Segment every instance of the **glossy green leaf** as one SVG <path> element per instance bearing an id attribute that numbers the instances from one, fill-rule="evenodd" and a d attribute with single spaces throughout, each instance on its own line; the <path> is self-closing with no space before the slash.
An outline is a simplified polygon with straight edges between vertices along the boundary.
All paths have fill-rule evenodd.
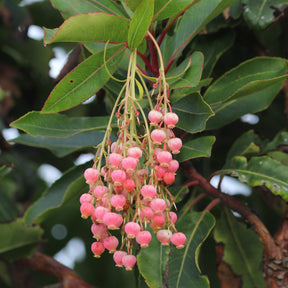
<path id="1" fill-rule="evenodd" d="M 208 104 L 202 99 L 201 95 L 197 93 L 192 94 L 180 99 L 179 101 L 172 100 L 173 104 L 173 110 L 179 115 L 179 121 L 176 126 L 182 129 L 191 133 L 195 133 L 205 130 L 206 121 L 213 115 L 213 112 Z"/>
<path id="2" fill-rule="evenodd" d="M 46 64 L 52 59 L 53 55 L 52 47 L 44 47 L 42 43 L 40 41 L 32 39 L 26 39 L 28 40 L 24 41 L 20 46 L 19 43 L 14 43 L 10 46 L 12 53 L 16 53 L 17 50 L 17 54 L 14 54 L 15 60 L 24 64 L 28 65 L 32 67 L 44 75 L 48 74 L 49 68 Z"/>
<path id="3" fill-rule="evenodd" d="M 138 6 L 139 6 L 142 1 L 143 0 L 126 0 L 128 7 L 133 11 L 135 11 Z"/>
<path id="4" fill-rule="evenodd" d="M 149 288 L 149 287 L 145 281 L 146 280 L 142 277 L 141 273 L 138 273 L 138 278 L 137 285 L 138 283 L 137 288 Z"/>
<path id="5" fill-rule="evenodd" d="M 136 48 L 141 44 L 150 25 L 152 20 L 154 8 L 154 0 L 143 0 L 137 8 L 133 16 L 128 33 L 128 45 L 130 49 L 134 49 Z"/>
<path id="6" fill-rule="evenodd" d="M 51 0 L 52 3 L 55 8 L 61 11 L 61 13 L 65 19 L 69 18 L 71 16 L 82 13 L 97 12 L 103 12 L 117 16 L 125 16 L 125 15 L 118 5 L 116 5 L 113 1 L 109 0 L 94 1 L 76 0 L 72 0 L 68 1 L 64 0 Z"/>
<path id="7" fill-rule="evenodd" d="M 257 57 L 242 63 L 240 65 L 226 73 L 216 81 L 209 87 L 204 95 L 205 101 L 210 104 L 215 114 L 215 116 L 207 122 L 207 129 L 214 129 L 223 126 L 248 113 L 253 113 L 264 109 L 268 107 L 275 96 L 279 91 L 286 76 L 287 64 L 285 59 L 264 57 Z"/>
<path id="8" fill-rule="evenodd" d="M 167 263 L 168 263 L 168 256 L 170 251 L 169 247 L 161 245 L 161 244 L 157 239 L 155 234 L 151 230 L 152 238 L 148 248 L 142 248 L 140 252 L 137 256 L 137 264 L 139 271 L 147 284 L 151 288 L 156 288 L 164 286 L 164 275 Z M 151 263 L 153 263 L 153 268 L 151 267 Z"/>
<path id="9" fill-rule="evenodd" d="M 215 34 L 199 35 L 191 44 L 191 51 L 201 51 L 204 55 L 204 64 L 203 69 L 202 78 L 210 77 L 214 67 L 219 59 L 225 52 L 231 48 L 235 40 L 235 33 L 230 30 L 225 31 L 221 30 L 221 32 Z"/>
<path id="10" fill-rule="evenodd" d="M 84 41 L 93 42 L 101 41 L 104 42 L 121 43 L 127 41 L 128 37 L 128 31 L 130 23 L 129 19 L 112 15 L 107 14 L 105 13 L 97 12 L 95 13 L 91 13 L 79 14 L 71 17 L 64 21 L 64 22 L 57 30 L 44 28 L 45 35 L 44 36 L 44 44 L 50 44 L 56 42 L 86 42 Z"/>
<path id="11" fill-rule="evenodd" d="M 90 148 L 96 146 L 102 142 L 105 132 L 103 131 L 90 131 L 74 135 L 70 137 L 64 138 L 44 137 L 40 136 L 36 137 L 26 134 L 21 135 L 14 139 L 13 138 L 13 142 L 29 146 L 48 149 L 52 152 L 59 157 L 63 157 L 71 153 L 79 150 L 84 149 Z"/>
<path id="12" fill-rule="evenodd" d="M 246 183 L 251 187 L 262 186 L 266 186 L 274 195 L 280 195 L 286 202 L 288 199 L 288 167 L 277 161 L 270 158 L 266 156 L 258 157 L 252 157 L 249 161 L 243 156 L 236 156 L 233 160 L 233 166 L 228 169 L 223 169 L 217 172 L 217 174 L 230 174 L 239 178 L 239 180 Z"/>
<path id="13" fill-rule="evenodd" d="M 107 126 L 110 116 L 88 117 L 83 118 L 81 117 L 76 117 L 70 118 L 63 114 L 45 114 L 35 111 L 33 111 L 26 114 L 17 120 L 11 123 L 10 126 L 20 129 L 33 136 L 56 137 L 63 138 L 71 136 L 77 134 L 89 131 L 98 130 L 106 130 Z M 116 126 L 116 118 L 112 122 L 112 127 Z"/>
<path id="14" fill-rule="evenodd" d="M 232 69 L 226 73 L 212 84 L 207 90 L 204 96 L 205 100 L 209 103 L 214 105 L 220 103 L 222 103 L 228 99 L 234 96 L 234 94 L 250 83 L 254 84 L 254 81 L 267 80 L 284 75 L 287 68 L 287 64 L 285 59 L 269 57 L 257 57 L 246 61 L 242 63 L 238 66 Z"/>
<path id="15" fill-rule="evenodd" d="M 177 288 L 188 287 L 210 287 L 208 278 L 200 274 L 198 263 L 198 252 L 203 242 L 207 237 L 215 224 L 215 218 L 208 212 L 204 212 L 200 213 L 192 213 L 187 215 L 178 223 L 177 228 L 178 231 L 182 231 L 186 236 L 187 240 L 183 249 L 177 249 L 173 246 L 169 256 L 168 271 L 168 283 L 169 287 Z"/>
<path id="16" fill-rule="evenodd" d="M 243 15 L 245 20 L 250 27 L 254 29 L 263 29 L 273 22 L 275 18 L 274 14 L 277 7 L 280 8 L 281 5 L 288 4 L 288 0 L 261 0 L 257 1 L 251 0 L 242 0 L 242 2 L 245 6 L 244 7 L 244 11 Z"/>
<path id="17" fill-rule="evenodd" d="M 107 66 L 111 74 L 115 71 L 121 60 L 124 54 L 124 50 L 121 45 L 107 48 L 105 61 L 106 68 L 104 64 L 104 51 L 101 51 L 91 56 L 81 63 L 73 70 L 63 78 L 53 90 L 49 96 L 42 110 L 45 113 L 53 113 L 69 109 L 77 105 L 86 100 L 103 87 L 110 77 L 110 74 L 106 70 Z"/>
<path id="18" fill-rule="evenodd" d="M 266 287 L 261 267 L 263 252 L 263 246 L 257 234 L 251 230 L 245 227 L 242 223 L 238 222 L 232 214 L 225 209 L 225 211 L 219 221 L 217 221 L 216 228 L 214 234 L 215 240 L 219 243 L 224 244 L 224 252 L 223 261 L 230 265 L 235 274 L 241 277 L 242 281 L 242 286 L 240 287 L 247 288 L 253 287 L 258 288 Z"/>
<path id="19" fill-rule="evenodd" d="M 0 180 L 1 178 L 2 177 L 6 175 L 6 174 L 10 173 L 11 169 L 11 167 L 8 167 L 4 165 L 0 167 Z"/>
<path id="20" fill-rule="evenodd" d="M 5 253 L 9 253 L 17 249 L 18 253 L 17 253 L 19 258 L 25 256 L 29 256 L 32 251 L 36 249 L 36 245 L 41 241 L 42 234 L 43 232 L 41 228 L 37 226 L 32 227 L 25 225 L 23 219 L 18 219 L 14 221 L 7 223 L 1 223 L 0 226 L 1 233 L 0 234 L 0 254 Z M 30 249 L 32 245 L 33 249 Z M 16 258 L 16 255 L 13 256 Z"/>
<path id="21" fill-rule="evenodd" d="M 177 89 L 185 87 L 196 87 L 199 83 L 201 78 L 204 60 L 204 55 L 200 52 L 194 52 L 191 57 L 191 61 L 190 66 L 186 72 L 169 85 L 170 89 Z M 178 70 L 182 69 L 183 65 L 178 65 L 180 66 L 176 69 L 171 71 L 171 73 L 167 74 L 168 79 L 169 78 L 171 74 L 179 74 Z M 185 62 L 182 64 L 186 64 Z"/>
<path id="22" fill-rule="evenodd" d="M 188 6 L 193 4 L 193 2 L 197 2 L 194 0 L 155 0 L 154 9 L 154 20 L 158 21 L 161 20 L 174 16 L 178 14 L 182 11 Z M 132 11 L 135 11 L 138 6 L 140 5 L 141 1 L 142 0 L 127 0 L 127 3 L 129 7 Z"/>
<path id="23" fill-rule="evenodd" d="M 288 146 L 288 132 L 280 132 L 275 136 L 273 140 L 263 147 L 263 151 L 265 152 L 266 151 L 278 149 L 285 146 Z"/>
<path id="24" fill-rule="evenodd" d="M 211 155 L 211 150 L 214 143 L 216 139 L 214 136 L 203 136 L 205 137 L 200 137 L 183 143 L 183 145 L 181 149 L 181 153 L 180 153 L 176 155 L 176 159 L 180 162 L 182 162 L 191 159 L 203 157 L 210 157 Z"/>
<path id="25" fill-rule="evenodd" d="M 173 185 L 172 187 L 169 187 L 169 191 L 174 197 L 175 203 L 176 203 L 182 200 L 184 195 L 188 193 L 189 193 L 189 188 L 183 185 L 181 186 L 177 186 Z"/>
<path id="26" fill-rule="evenodd" d="M 198 34 L 198 32 L 202 30 L 205 25 L 220 14 L 224 10 L 232 4 L 235 0 L 203 0 L 196 3 L 185 12 L 182 18 L 178 27 L 177 32 L 175 39 L 175 44 L 172 55 L 177 52 L 178 53 L 183 50 L 186 45 Z"/>
<path id="27" fill-rule="evenodd" d="M 238 138 L 233 144 L 229 150 L 226 158 L 226 162 L 223 168 L 230 168 L 232 164 L 234 156 L 248 156 L 248 157 L 259 153 L 260 152 L 263 141 L 257 134 L 255 134 L 253 130 L 249 130 Z"/>
<path id="28" fill-rule="evenodd" d="M 0 222 L 4 222 L 13 220 L 14 219 L 15 219 L 19 212 L 18 209 L 18 207 L 14 199 L 9 195 L 3 191 L 1 191 L 0 196 Z"/>
<path id="29" fill-rule="evenodd" d="M 200 80 L 200 81 L 197 86 L 193 87 L 187 87 L 176 89 L 173 92 L 171 99 L 173 99 L 173 101 L 177 100 L 178 101 L 183 98 L 194 93 L 200 93 L 200 92 L 202 88 L 207 86 L 212 82 L 212 78 L 208 78 L 206 79 Z"/>
<path id="30" fill-rule="evenodd" d="M 176 15 L 180 13 L 187 7 L 190 5 L 193 5 L 194 2 L 198 2 L 195 0 L 167 0 L 156 0 L 155 3 L 155 20 L 159 21 Z"/>
<path id="31" fill-rule="evenodd" d="M 273 159 L 282 163 L 287 166 L 288 166 L 288 154 L 284 152 L 280 151 L 275 150 L 277 151 L 272 151 L 267 153 L 267 157 L 268 156 Z"/>
<path id="32" fill-rule="evenodd" d="M 8 264 L 4 260 L 0 260 L 0 282 L 3 286 L 3 288 L 13 287 L 12 286 L 12 278 L 10 274 L 9 276 Z M 1 3 L 3 1 L 0 1 L 0 5 Z"/>
<path id="33" fill-rule="evenodd" d="M 85 182 L 83 175 L 84 170 L 89 167 L 91 163 L 87 163 L 80 166 L 76 166 L 65 172 L 62 177 L 52 184 L 44 193 L 40 198 L 29 207 L 24 216 L 25 223 L 29 224 L 36 223 L 41 223 L 51 215 L 55 209 L 62 207 L 71 201 L 79 201 L 79 197 L 89 188 Z"/>

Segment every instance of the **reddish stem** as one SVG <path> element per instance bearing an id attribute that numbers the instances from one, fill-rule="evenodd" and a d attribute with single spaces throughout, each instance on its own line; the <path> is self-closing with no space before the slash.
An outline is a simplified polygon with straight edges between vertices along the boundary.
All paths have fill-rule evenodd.
<path id="1" fill-rule="evenodd" d="M 214 199 L 212 202 L 211 201 L 209 205 L 207 205 L 207 207 L 202 211 L 211 211 L 214 207 L 215 206 L 220 203 L 220 199 L 218 198 Z"/>
<path id="2" fill-rule="evenodd" d="M 191 7 L 201 1 L 202 0 L 199 0 L 192 3 L 186 7 L 179 13 L 177 15 L 168 25 L 162 32 L 159 38 L 158 42 L 159 46 L 160 46 L 164 38 L 168 31 L 175 21 Z M 190 39 L 194 33 L 193 31 L 193 33 L 189 35 L 176 51 L 172 56 L 168 62 L 165 68 L 165 72 L 166 74 L 175 60 L 175 57 L 183 47 Z"/>
<path id="3" fill-rule="evenodd" d="M 188 208 L 189 211 L 196 203 L 197 203 L 203 198 L 207 195 L 204 193 L 202 193 L 198 195 L 190 204 Z"/>
<path id="4" fill-rule="evenodd" d="M 189 181 L 187 182 L 182 186 L 187 187 L 198 185 L 199 185 L 199 181 L 197 180 L 192 180 L 194 181 Z"/>
<path id="5" fill-rule="evenodd" d="M 165 28 L 162 32 L 160 36 L 158 41 L 158 45 L 160 46 L 165 36 L 169 30 L 170 28 L 177 19 L 183 14 L 191 7 L 201 1 L 202 0 L 197 0 L 199 1 L 196 1 L 187 6 L 187 7 L 177 14 L 175 18 L 172 20 L 171 21 Z"/>
<path id="6" fill-rule="evenodd" d="M 137 54 L 143 61 L 148 70 L 153 74 L 153 71 L 154 69 L 146 56 L 137 51 Z M 147 74 L 146 72 L 145 74 Z"/>
<path id="7" fill-rule="evenodd" d="M 154 44 L 150 37 L 147 34 L 145 37 L 148 44 L 149 49 L 150 53 L 151 62 L 152 66 L 152 70 L 150 70 L 152 73 L 154 77 L 158 77 L 159 73 L 159 65 L 158 58 L 157 49 L 156 49 Z M 150 32 L 153 36 L 153 37 L 155 36 L 153 31 L 150 31 Z"/>
<path id="8" fill-rule="evenodd" d="M 168 72 L 171 66 L 175 60 L 174 58 L 176 54 L 177 54 L 180 47 L 177 49 L 177 50 L 172 56 L 169 60 L 166 66 L 164 72 L 165 70 L 165 74 Z"/>

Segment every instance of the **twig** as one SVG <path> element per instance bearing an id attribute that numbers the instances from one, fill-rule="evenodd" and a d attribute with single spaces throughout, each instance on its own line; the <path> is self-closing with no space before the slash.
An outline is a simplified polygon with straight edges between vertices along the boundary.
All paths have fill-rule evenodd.
<path id="1" fill-rule="evenodd" d="M 189 181 L 185 182 L 183 186 L 186 187 L 195 186 L 199 184 L 199 181 L 195 180 L 191 181 Z"/>
<path id="2" fill-rule="evenodd" d="M 221 199 L 217 198 L 213 200 L 213 202 L 212 200 L 210 204 L 206 206 L 206 208 L 202 211 L 210 211 L 221 201 L 219 200 Z"/>
<path id="3" fill-rule="evenodd" d="M 22 263 L 30 267 L 31 269 L 55 276 L 57 278 L 62 281 L 62 286 L 59 287 L 68 288 L 94 288 L 96 287 L 87 283 L 82 279 L 71 269 L 63 265 L 51 257 L 37 251 L 31 258 L 26 258 L 21 260 Z"/>
<path id="4" fill-rule="evenodd" d="M 189 161 L 181 163 L 181 167 L 184 173 L 189 180 L 199 180 L 199 186 L 204 189 L 206 193 L 215 198 L 219 198 L 223 204 L 245 217 L 248 223 L 252 225 L 255 231 L 259 236 L 262 241 L 265 251 L 264 255 L 266 259 L 281 259 L 281 252 L 276 245 L 274 240 L 270 234 L 265 226 L 258 217 L 249 210 L 249 209 L 236 199 L 226 194 L 222 193 L 212 186 L 203 176 L 198 173 Z"/>

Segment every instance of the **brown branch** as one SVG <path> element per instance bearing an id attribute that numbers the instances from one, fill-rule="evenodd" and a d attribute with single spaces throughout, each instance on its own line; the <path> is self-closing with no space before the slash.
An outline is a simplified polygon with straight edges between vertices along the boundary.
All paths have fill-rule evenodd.
<path id="1" fill-rule="evenodd" d="M 59 287 L 68 288 L 94 288 L 96 287 L 87 283 L 82 279 L 74 271 L 67 267 L 63 265 L 51 257 L 37 251 L 31 258 L 26 258 L 21 260 L 22 263 L 28 266 L 33 270 L 41 272 L 52 275 L 59 279 L 62 282 Z"/>
<path id="2" fill-rule="evenodd" d="M 195 180 L 199 181 L 199 186 L 204 189 L 207 194 L 215 198 L 220 199 L 223 204 L 245 217 L 247 222 L 252 225 L 255 231 L 259 236 L 262 241 L 264 248 L 264 255 L 265 259 L 281 259 L 281 252 L 276 245 L 274 240 L 265 226 L 259 218 L 254 214 L 244 205 L 236 199 L 230 196 L 219 191 L 210 184 L 203 176 L 198 173 L 189 161 L 181 163 L 181 167 L 186 177 L 191 181 Z"/>

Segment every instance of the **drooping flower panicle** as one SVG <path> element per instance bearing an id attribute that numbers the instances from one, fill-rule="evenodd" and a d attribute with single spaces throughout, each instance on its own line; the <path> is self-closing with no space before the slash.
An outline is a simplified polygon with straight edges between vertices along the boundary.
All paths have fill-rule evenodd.
<path id="1" fill-rule="evenodd" d="M 175 137 L 173 130 L 178 121 L 178 116 L 173 112 L 169 102 L 169 91 L 162 71 L 154 88 L 159 87 L 155 107 L 152 106 L 152 100 L 149 100 L 151 109 L 146 120 L 146 115 L 136 99 L 135 88 L 136 51 L 133 51 L 130 57 L 129 71 L 126 83 L 115 104 L 111 118 L 116 115 L 118 122 L 118 140 L 111 144 L 110 138 L 111 128 L 109 123 L 104 139 L 97 151 L 93 167 L 86 170 L 84 176 L 89 187 L 89 191 L 80 197 L 80 210 L 83 218 L 91 217 L 92 223 L 91 231 L 96 241 L 92 244 L 91 249 L 95 257 L 100 257 L 105 249 L 114 254 L 113 258 L 117 266 L 124 267 L 130 271 L 136 262 L 136 258 L 133 254 L 133 248 L 135 241 L 143 248 L 148 247 L 153 235 L 146 229 L 148 224 L 157 235 L 157 239 L 164 245 L 169 245 L 170 241 L 178 248 L 184 247 L 185 235 L 177 231 L 175 225 L 177 218 L 176 212 L 170 211 L 175 200 L 168 190 L 168 186 L 174 183 L 175 177 L 179 164 L 172 155 L 180 152 L 182 142 L 180 138 Z M 119 241 L 111 232 L 120 229 L 122 240 L 119 248 Z M 101 166 L 103 157 L 106 163 Z M 153 90 L 150 96 L 155 96 Z M 120 95 L 125 91 L 125 96 Z"/>

